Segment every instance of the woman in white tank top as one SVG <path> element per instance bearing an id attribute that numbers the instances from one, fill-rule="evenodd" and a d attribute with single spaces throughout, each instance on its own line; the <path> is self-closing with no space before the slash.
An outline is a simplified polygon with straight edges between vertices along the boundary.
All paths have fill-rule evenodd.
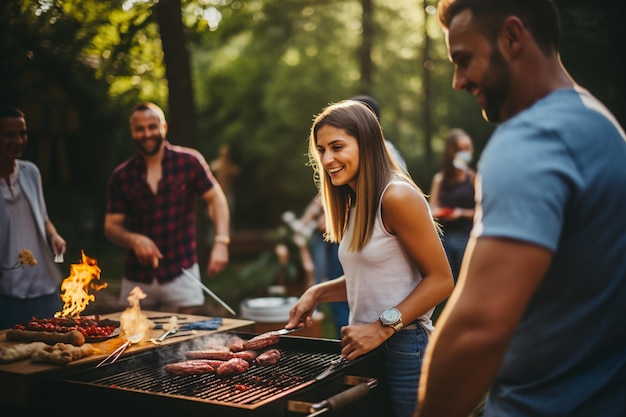
<path id="1" fill-rule="evenodd" d="M 348 300 L 350 308 L 349 325 L 341 329 L 342 355 L 350 360 L 380 347 L 384 352 L 386 383 L 395 417 L 412 416 L 415 408 L 422 356 L 432 327 L 430 319 L 434 307 L 450 295 L 453 288 L 452 274 L 425 196 L 413 181 L 394 161 L 387 150 L 380 125 L 374 113 L 365 104 L 349 100 L 328 106 L 314 121 L 309 140 L 309 152 L 325 211 L 327 240 L 340 243 L 340 258 L 344 271 L 344 277 L 311 286 L 291 309 L 288 328 L 313 325 L 311 317 L 319 303 Z"/>

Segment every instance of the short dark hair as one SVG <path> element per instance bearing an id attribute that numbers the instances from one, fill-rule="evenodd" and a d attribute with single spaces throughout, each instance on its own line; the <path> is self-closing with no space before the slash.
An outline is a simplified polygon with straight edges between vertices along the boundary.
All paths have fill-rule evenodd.
<path id="1" fill-rule="evenodd" d="M 134 107 L 131 112 L 131 115 L 135 113 L 135 112 L 152 111 L 158 115 L 162 125 L 166 123 L 164 111 L 159 106 L 154 103 L 150 102 L 141 102 Z"/>
<path id="2" fill-rule="evenodd" d="M 23 112 L 19 109 L 15 107 L 8 105 L 0 105 L 0 119 L 9 118 L 24 118 L 25 116 Z"/>
<path id="3" fill-rule="evenodd" d="M 440 0 L 438 4 L 438 16 L 441 26 L 448 29 L 453 18 L 467 8 L 471 11 L 473 19 L 484 26 L 488 35 L 495 36 L 505 18 L 512 15 L 518 17 L 524 24 L 542 50 L 546 53 L 559 50 L 560 34 L 561 28 L 558 10 L 553 0 Z"/>
<path id="4" fill-rule="evenodd" d="M 380 119 L 380 108 L 378 102 L 372 97 L 368 95 L 357 95 L 352 97 L 348 100 L 358 101 L 363 103 L 367 105 L 375 114 L 378 119 Z"/>

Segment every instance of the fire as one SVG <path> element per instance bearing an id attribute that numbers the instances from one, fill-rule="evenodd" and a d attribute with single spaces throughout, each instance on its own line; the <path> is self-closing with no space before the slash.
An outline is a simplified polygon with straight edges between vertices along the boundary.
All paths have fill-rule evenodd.
<path id="1" fill-rule="evenodd" d="M 82 262 L 77 264 L 70 265 L 70 276 L 65 279 L 61 285 L 61 298 L 64 302 L 64 306 L 62 311 L 56 313 L 54 317 L 78 317 L 85 309 L 88 304 L 95 300 L 95 296 L 89 293 L 89 288 L 98 291 L 107 287 L 108 283 L 98 284 L 94 283 L 93 280 L 99 280 L 101 271 L 97 264 L 96 260 L 86 256 L 82 249 Z"/>
<path id="2" fill-rule="evenodd" d="M 147 296 L 140 287 L 135 286 L 127 298 L 130 306 L 120 315 L 120 326 L 128 337 L 140 334 L 142 336 L 142 340 L 146 340 L 150 330 L 154 327 L 154 323 L 143 314 L 140 308 L 140 300 L 146 298 Z"/>

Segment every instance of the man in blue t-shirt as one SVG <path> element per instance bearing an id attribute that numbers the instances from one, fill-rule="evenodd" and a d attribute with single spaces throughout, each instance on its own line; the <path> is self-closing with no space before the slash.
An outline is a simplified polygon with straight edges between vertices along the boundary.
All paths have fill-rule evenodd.
<path id="1" fill-rule="evenodd" d="M 442 0 L 439 4 L 439 18 L 445 32 L 450 57 L 455 66 L 453 87 L 473 94 L 488 121 L 501 122 L 482 155 L 478 172 L 476 217 L 458 285 L 440 319 L 426 353 L 416 416 L 467 416 L 488 391 L 484 416 L 538 416 L 621 417 L 626 415 L 626 193 L 626 141 L 622 127 L 599 101 L 575 83 L 562 65 L 558 51 L 559 22 L 556 8 L 551 0 Z"/>

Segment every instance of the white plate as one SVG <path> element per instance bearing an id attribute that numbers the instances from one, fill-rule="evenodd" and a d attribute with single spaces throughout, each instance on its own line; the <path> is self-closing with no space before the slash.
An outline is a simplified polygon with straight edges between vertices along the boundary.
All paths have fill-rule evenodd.
<path id="1" fill-rule="evenodd" d="M 240 308 L 242 317 L 248 319 L 260 322 L 284 322 L 288 321 L 290 308 L 297 302 L 298 298 L 296 297 L 262 297 L 260 298 L 246 299 L 242 301 Z"/>

